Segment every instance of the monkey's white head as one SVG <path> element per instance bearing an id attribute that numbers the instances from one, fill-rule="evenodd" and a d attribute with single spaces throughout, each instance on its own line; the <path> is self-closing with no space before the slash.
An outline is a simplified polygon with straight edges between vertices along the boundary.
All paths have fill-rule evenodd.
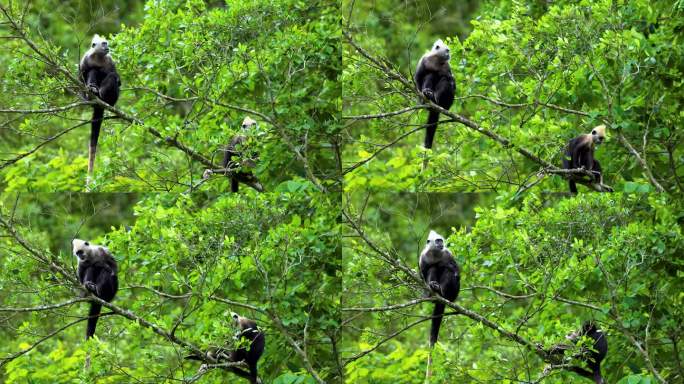
<path id="1" fill-rule="evenodd" d="M 444 61 L 449 61 L 450 59 L 450 50 L 448 46 L 440 39 L 439 39 L 434 42 L 434 43 L 431 50 L 431 55 L 439 58 Z"/>
<path id="2" fill-rule="evenodd" d="M 241 317 L 241 316 L 234 312 L 231 312 L 231 317 L 235 325 L 239 325 Z"/>
<path id="3" fill-rule="evenodd" d="M 427 242 L 426 244 L 426 248 L 438 250 L 440 251 L 444 249 L 445 246 L 443 237 L 433 230 L 431 230 L 428 236 Z"/>
<path id="4" fill-rule="evenodd" d="M 78 258 L 79 262 L 94 262 L 99 260 L 103 258 L 103 252 L 101 252 L 104 247 L 97 245 L 92 245 L 87 241 L 79 239 L 72 239 L 72 247 L 73 255 Z"/>
<path id="5" fill-rule="evenodd" d="M 606 138 L 606 132 L 605 134 L 606 126 L 604 125 L 599 125 L 594 128 L 591 133 L 592 137 L 592 142 L 596 145 L 603 143 Z"/>
<path id="6" fill-rule="evenodd" d="M 93 53 L 104 55 L 108 54 L 109 50 L 108 41 L 97 34 L 95 34 L 92 39 L 90 50 L 92 54 Z"/>
<path id="7" fill-rule="evenodd" d="M 245 117 L 241 125 L 241 128 L 244 130 L 249 130 L 253 128 L 257 128 L 258 127 L 257 122 L 248 116 L 246 117 Z"/>
<path id="8" fill-rule="evenodd" d="M 72 248 L 73 254 L 80 260 L 78 261 L 83 261 L 87 258 L 90 253 L 91 247 L 89 242 L 79 239 L 72 239 Z"/>

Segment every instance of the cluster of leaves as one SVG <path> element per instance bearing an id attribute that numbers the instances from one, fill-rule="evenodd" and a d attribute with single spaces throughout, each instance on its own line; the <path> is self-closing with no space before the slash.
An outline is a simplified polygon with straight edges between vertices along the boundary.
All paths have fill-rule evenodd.
<path id="1" fill-rule="evenodd" d="M 532 195 L 514 208 L 496 202 L 489 196 L 451 198 L 437 195 L 417 196 L 380 193 L 368 199 L 364 196 L 352 195 L 350 213 L 352 219 L 363 212 L 363 232 L 374 244 L 411 269 L 417 268 L 417 258 L 428 230 L 434 229 L 448 236 L 447 242 L 462 270 L 461 291 L 457 303 L 499 324 L 502 328 L 547 347 L 565 341 L 563 336 L 578 328 L 584 320 L 595 319 L 608 335 L 609 353 L 602 370 L 607 382 L 656 382 L 640 348 L 644 348 L 655 368 L 665 380 L 675 382 L 683 376 L 677 346 L 684 334 L 681 323 L 683 303 L 684 243 L 681 225 L 684 210 L 680 202 L 661 196 L 593 195 L 579 199 L 542 199 Z M 446 316 L 440 332 L 440 343 L 435 350 L 435 381 L 533 381 L 541 377 L 546 363 L 524 346 L 503 337 L 492 329 L 465 316 Z M 425 287 L 418 285 L 368 247 L 351 228 L 344 244 L 345 279 L 351 275 L 355 284 L 344 284 L 343 301 L 345 308 L 375 308 L 404 303 L 425 296 Z M 422 383 L 427 349 L 429 322 L 421 322 L 392 337 L 371 353 L 350 361 L 346 367 L 349 382 Z M 343 361 L 375 347 L 381 341 L 431 313 L 432 303 L 426 303 L 399 309 L 380 311 L 345 311 Z M 577 379 L 574 373 L 559 370 L 544 379 L 544 383 L 561 383 Z M 474 213 L 462 210 L 462 204 L 469 201 L 475 205 Z M 440 207 L 429 200 L 441 200 Z M 395 202 L 390 210 L 387 201 Z"/>
<path id="2" fill-rule="evenodd" d="M 92 33 L 109 32 L 111 51 L 123 84 L 117 107 L 144 123 L 132 124 L 115 119 L 105 121 L 99 145 L 94 188 L 101 191 L 139 191 L 146 190 L 183 191 L 198 183 L 206 166 L 167 143 L 174 140 L 218 164 L 224 147 L 239 128 L 243 118 L 249 114 L 260 123 L 262 133 L 254 149 L 260 154 L 255 173 L 268 190 L 298 176 L 324 180 L 334 177 L 332 142 L 337 131 L 342 87 L 337 79 L 341 63 L 338 8 L 334 2 L 320 1 L 307 4 L 294 0 L 235 2 L 219 6 L 200 0 L 185 1 L 148 1 L 142 13 L 111 30 L 95 22 L 93 28 L 51 30 L 47 38 L 40 22 L 41 9 L 50 8 L 46 2 L 28 6 L 28 35 L 38 47 L 58 57 L 64 68 L 75 74 L 80 49 L 65 50 L 59 46 L 86 47 Z M 83 190 L 88 129 L 84 125 L 0 171 L 6 190 Z M 75 87 L 54 69 L 32 58 L 36 55 L 21 39 L 9 39 L 0 44 L 0 49 L 22 53 L 3 56 L 3 105 L 17 109 L 35 109 L 71 104 L 76 96 L 63 90 Z M 73 126 L 73 119 L 89 120 L 92 112 L 88 106 L 55 114 L 5 115 L 3 121 L 16 129 L 4 133 L 0 151 L 5 159 L 32 149 L 44 140 Z M 201 188 L 224 191 L 229 186 L 226 178 L 214 177 Z M 23 8 L 10 6 L 17 18 Z M 50 22 L 65 23 L 64 19 L 54 18 Z M 1 31 L 11 35 L 8 27 Z"/>
<path id="3" fill-rule="evenodd" d="M 230 320 L 230 312 L 236 312 L 256 320 L 266 335 L 267 347 L 260 363 L 260 374 L 265 381 L 277 383 L 314 382 L 300 355 L 296 353 L 288 337 L 297 342 L 320 377 L 328 381 L 338 375 L 333 349 L 339 323 L 340 249 L 335 206 L 328 196 L 319 193 L 310 185 L 291 192 L 215 196 L 211 194 L 186 195 L 166 194 L 140 195 L 65 195 L 61 199 L 49 194 L 37 199 L 5 197 L 1 210 L 3 220 L 11 222 L 28 243 L 71 271 L 76 266 L 68 242 L 74 235 L 108 246 L 118 259 L 120 290 L 113 303 L 166 330 L 174 330 L 175 336 L 205 350 L 209 347 L 231 345 L 235 331 Z M 148 381 L 187 379 L 196 374 L 199 364 L 183 360 L 188 351 L 135 322 L 114 314 L 99 320 L 96 340 L 83 344 L 84 323 L 70 327 L 49 338 L 25 356 L 7 362 L 1 374 L 9 382 L 24 382 L 29 376 L 33 382 L 73 382 L 79 378 L 87 382 L 122 382 L 133 377 Z M 0 281 L 2 308 L 33 307 L 77 298 L 78 290 L 45 265 L 39 264 L 5 228 L 2 234 L 2 252 L 15 256 L 0 259 Z M 86 313 L 85 303 L 49 311 L 18 313 L 3 318 L 0 353 L 5 357 L 29 347 L 40 337 L 56 330 Z M 230 373 L 216 369 L 203 376 L 202 383 L 224 382 Z M 90 353 L 93 363 L 90 370 L 81 370 L 86 352 Z M 239 304 L 256 307 L 259 311 L 249 309 Z M 53 226 L 64 226 L 56 232 Z M 83 221 L 89 211 L 91 218 Z"/>
<path id="4" fill-rule="evenodd" d="M 675 1 L 637 1 L 622 3 L 607 1 L 560 1 L 552 3 L 503 1 L 484 4 L 470 16 L 472 27 L 465 39 L 437 28 L 449 22 L 450 11 L 439 8 L 424 10 L 422 4 L 406 4 L 411 10 L 397 9 L 388 0 L 361 5 L 354 1 L 348 28 L 353 41 L 378 58 L 385 58 L 410 80 L 419 57 L 438 38 L 444 39 L 452 50 L 451 68 L 456 80 L 457 99 L 451 110 L 468 117 L 481 127 L 504 137 L 548 162 L 560 166 L 563 147 L 568 140 L 602 123 L 608 123 L 608 142 L 598 150 L 607 183 L 627 192 L 656 190 L 644 168 L 624 143 L 630 143 L 666 191 L 681 190 L 682 136 L 678 129 L 682 124 L 682 63 L 684 59 L 682 5 Z M 542 167 L 511 149 L 458 123 L 448 122 L 438 128 L 434 149 L 426 155 L 421 147 L 423 131 L 419 130 L 394 144 L 365 165 L 346 174 L 346 187 L 350 190 L 366 182 L 379 189 L 460 190 L 487 190 L 507 191 L 525 183 Z M 418 103 L 416 94 L 382 71 L 374 70 L 351 44 L 345 44 L 343 82 L 345 93 L 345 117 L 398 111 Z M 374 154 L 381 147 L 425 123 L 427 113 L 423 109 L 384 118 L 358 119 L 348 128 L 353 141 L 345 147 L 345 163 L 348 168 Z M 539 187 L 554 190 L 566 189 L 561 177 L 548 177 Z M 383 44 L 386 35 L 403 36 L 387 48 Z M 430 166 L 426 172 L 419 172 L 424 155 L 430 156 Z M 428 26 L 413 20 L 416 13 L 431 21 Z M 465 3 L 459 9 L 472 12 L 472 5 Z"/>

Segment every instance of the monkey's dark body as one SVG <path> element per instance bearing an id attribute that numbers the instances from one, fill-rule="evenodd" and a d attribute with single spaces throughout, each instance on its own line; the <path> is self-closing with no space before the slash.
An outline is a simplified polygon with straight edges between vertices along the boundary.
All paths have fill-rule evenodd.
<path id="1" fill-rule="evenodd" d="M 418 90 L 431 101 L 443 108 L 448 110 L 453 104 L 455 96 L 455 82 L 449 66 L 448 61 L 443 63 L 434 63 L 430 62 L 426 59 L 421 59 L 415 74 L 414 79 Z M 432 148 L 434 138 L 436 131 L 440 113 L 430 109 L 426 127 L 426 134 L 424 144 L 424 148 Z"/>
<path id="2" fill-rule="evenodd" d="M 240 148 L 247 140 L 246 136 L 240 135 L 234 137 L 226 148 L 222 162 L 222 168 L 230 168 L 237 167 L 240 165 L 232 159 L 240 157 Z M 256 178 L 251 172 L 240 170 L 234 173 L 231 178 L 231 192 L 238 192 L 240 182 L 257 182 Z M 254 164 L 247 164 L 250 165 Z"/>
<path id="3" fill-rule="evenodd" d="M 590 322 L 585 322 L 580 330 L 571 340 L 576 343 L 581 336 L 585 336 L 593 340 L 592 350 L 583 348 L 580 353 L 579 358 L 586 363 L 588 370 L 581 367 L 573 366 L 568 369 L 584 377 L 594 380 L 596 384 L 604 384 L 600 369 L 600 365 L 607 354 L 608 346 L 605 334 L 596 328 L 594 324 Z M 564 345 L 558 345 L 551 348 L 550 354 L 562 354 L 567 350 L 573 347 Z"/>
<path id="4" fill-rule="evenodd" d="M 118 289 L 117 264 L 115 260 L 111 257 L 107 257 L 106 259 L 93 262 L 87 261 L 79 262 L 78 269 L 78 277 L 79 281 L 82 285 L 96 296 L 107 302 L 111 302 L 115 296 Z M 101 304 L 92 302 L 90 308 L 86 334 L 86 340 L 94 335 L 98 319 L 101 309 Z"/>
<path id="5" fill-rule="evenodd" d="M 592 172 L 593 176 L 594 182 L 602 184 L 602 171 L 599 161 L 595 159 L 594 155 L 595 147 L 592 142 L 591 135 L 581 135 L 569 141 L 564 154 L 563 163 L 563 169 L 575 169 L 583 167 L 587 170 Z M 577 193 L 576 181 L 569 179 L 569 188 L 571 193 Z"/>
<path id="6" fill-rule="evenodd" d="M 440 252 L 440 256 L 433 257 L 433 260 L 424 259 L 424 261 L 419 263 L 422 277 L 434 292 L 440 295 L 448 301 L 453 302 L 458 296 L 460 289 L 460 271 L 458 265 L 449 251 L 446 248 L 441 251 L 429 251 L 432 252 Z M 443 315 L 445 308 L 445 304 L 437 302 L 435 305 L 432 315 L 432 320 L 430 336 L 430 346 L 433 346 L 437 341 Z"/>
<path id="7" fill-rule="evenodd" d="M 251 341 L 249 349 L 245 348 L 240 348 L 232 352 L 230 359 L 232 361 L 243 361 L 247 362 L 249 369 L 249 374 L 238 368 L 234 368 L 233 371 L 240 376 L 249 379 L 251 383 L 257 383 L 258 372 L 257 369 L 257 364 L 259 359 L 263 353 L 265 346 L 265 337 L 263 333 L 259 331 L 243 331 L 242 337 Z M 254 328 L 256 329 L 256 324 L 254 324 Z"/>

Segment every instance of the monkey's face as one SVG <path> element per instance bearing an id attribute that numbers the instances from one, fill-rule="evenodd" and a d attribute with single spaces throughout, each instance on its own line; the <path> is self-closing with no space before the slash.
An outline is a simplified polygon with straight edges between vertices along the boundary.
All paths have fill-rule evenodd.
<path id="1" fill-rule="evenodd" d="M 450 59 L 450 50 L 448 46 L 440 39 L 433 44 L 432 51 L 434 55 L 438 57 L 444 61 L 449 61 Z"/>
<path id="2" fill-rule="evenodd" d="M 589 336 L 597 332 L 599 332 L 596 326 L 596 324 L 591 321 L 587 321 L 583 323 L 583 324 L 581 329 L 573 332 L 567 335 L 565 339 L 575 342 L 583 336 Z"/>
<path id="3" fill-rule="evenodd" d="M 257 127 L 257 122 L 249 117 L 245 117 L 241 125 L 242 130 L 247 131 L 258 128 Z"/>
<path id="4" fill-rule="evenodd" d="M 103 38 L 96 34 L 93 38 L 91 44 L 91 48 L 94 52 L 102 54 L 106 54 L 109 53 L 109 48 L 107 40 Z"/>
<path id="5" fill-rule="evenodd" d="M 90 243 L 86 241 L 79 239 L 74 239 L 72 242 L 72 246 L 73 254 L 81 261 L 85 261 L 88 256 L 89 252 L 88 251 L 90 247 Z"/>
<path id="6" fill-rule="evenodd" d="M 426 246 L 430 249 L 432 250 L 436 250 L 440 251 L 444 249 L 444 241 L 443 237 L 434 231 L 431 231 L 428 237 Z"/>
<path id="7" fill-rule="evenodd" d="M 595 145 L 599 145 L 605 141 L 606 137 L 605 130 L 605 125 L 601 125 L 594 128 L 591 133 L 592 137 L 592 141 Z"/>

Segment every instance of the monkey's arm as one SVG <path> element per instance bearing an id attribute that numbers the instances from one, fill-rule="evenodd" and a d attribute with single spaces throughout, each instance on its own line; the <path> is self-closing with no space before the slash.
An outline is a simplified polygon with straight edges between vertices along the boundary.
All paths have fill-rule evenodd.
<path id="1" fill-rule="evenodd" d="M 97 286 L 95 283 L 94 272 L 94 268 L 90 267 L 91 268 L 86 268 L 82 283 L 87 290 L 93 293 L 97 294 Z"/>
<path id="2" fill-rule="evenodd" d="M 431 289 L 435 290 L 435 292 L 441 293 L 441 292 L 438 280 L 438 268 L 437 266 L 433 266 L 429 268 L 428 267 L 427 274 L 426 282 L 430 287 Z"/>
<path id="3" fill-rule="evenodd" d="M 438 76 L 434 73 L 429 73 L 424 76 L 424 79 L 420 90 L 426 98 L 427 97 L 431 102 L 436 102 L 435 95 L 435 78 Z"/>

